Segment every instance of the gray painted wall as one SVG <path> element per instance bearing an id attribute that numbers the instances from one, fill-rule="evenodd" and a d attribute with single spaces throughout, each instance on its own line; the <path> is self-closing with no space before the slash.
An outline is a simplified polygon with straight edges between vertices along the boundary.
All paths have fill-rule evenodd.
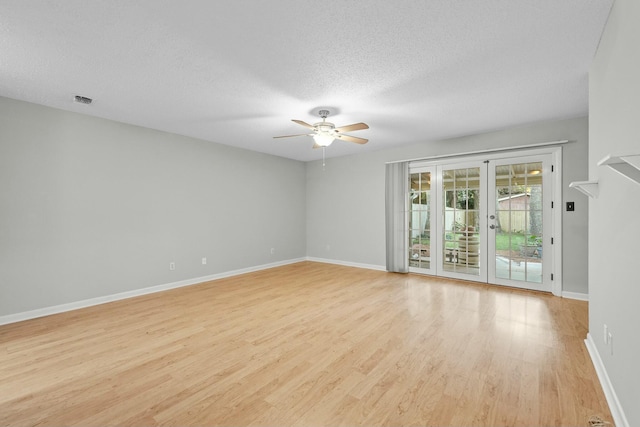
<path id="1" fill-rule="evenodd" d="M 385 265 L 384 189 L 385 173 L 385 162 L 439 155 L 462 153 L 481 149 L 498 148 L 562 140 L 570 140 L 563 147 L 563 201 L 575 201 L 576 210 L 572 212 L 563 211 L 563 252 L 564 262 L 563 291 L 588 294 L 587 277 L 587 237 L 588 205 L 586 196 L 568 187 L 571 181 L 587 179 L 588 136 L 588 121 L 586 117 L 566 120 L 540 123 L 527 126 L 466 137 L 413 145 L 397 149 L 379 151 L 346 157 L 328 159 L 323 170 L 322 162 L 307 163 L 307 256 L 312 257 L 379 266 Z"/>
<path id="2" fill-rule="evenodd" d="M 570 181 L 587 179 L 587 118 L 542 123 L 490 133 L 328 160 L 324 170 L 320 162 L 302 163 L 189 138 L 7 99 L 0 98 L 0 292 L 0 315 L 6 315 L 306 256 L 377 266 L 384 266 L 384 163 L 389 161 L 565 139 L 573 141 L 564 146 L 563 180 L 566 200 L 576 201 L 576 212 L 564 214 L 564 291 L 587 293 L 586 251 L 587 197 L 567 188 Z M 175 272 L 167 269 L 170 261 L 177 263 Z M 206 267 L 200 264 L 201 257 L 209 258 Z M 270 247 L 276 248 L 276 255 L 270 255 Z"/>
<path id="3" fill-rule="evenodd" d="M 305 164 L 299 162 L 13 100 L 0 97 L 0 316 L 99 297 L 137 289 L 303 257 L 306 253 L 305 197 Z M 176 262 L 176 271 L 168 271 L 171 261 Z M 208 265 L 201 265 L 201 257 L 207 257 Z"/>
<path id="4" fill-rule="evenodd" d="M 638 242 L 640 238 L 640 186 L 606 167 L 598 167 L 597 162 L 608 154 L 640 154 L 640 56 L 638 48 L 640 44 L 640 3 L 636 0 L 616 0 L 612 10 L 590 73 L 590 121 L 589 176 L 599 181 L 599 198 L 590 200 L 589 236 L 590 332 L 631 427 L 640 425 L 640 339 L 638 333 L 640 318 L 638 303 L 640 299 L 640 280 L 638 276 Z M 604 342 L 602 326 L 606 323 L 613 335 L 613 354 Z"/>

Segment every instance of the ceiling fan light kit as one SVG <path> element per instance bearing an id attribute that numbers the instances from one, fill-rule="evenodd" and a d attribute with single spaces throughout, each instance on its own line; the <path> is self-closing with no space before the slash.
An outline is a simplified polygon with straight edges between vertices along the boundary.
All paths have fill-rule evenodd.
<path id="1" fill-rule="evenodd" d="M 316 144 L 321 147 L 326 147 L 330 145 L 334 140 L 334 138 L 332 135 L 325 133 L 318 133 L 312 136 Z"/>
<path id="2" fill-rule="evenodd" d="M 287 135 L 273 137 L 276 138 L 281 138 L 303 136 L 312 136 L 315 143 L 312 148 L 328 147 L 335 139 L 339 139 L 360 144 L 365 144 L 369 140 L 365 139 L 344 134 L 343 132 L 352 132 L 352 131 L 368 129 L 368 125 L 364 123 L 357 123 L 345 126 L 337 127 L 332 123 L 325 120 L 330 114 L 329 110 L 321 109 L 317 113 L 323 120 L 312 125 L 300 120 L 293 119 L 292 121 L 311 130 L 313 133 L 305 134 Z"/>

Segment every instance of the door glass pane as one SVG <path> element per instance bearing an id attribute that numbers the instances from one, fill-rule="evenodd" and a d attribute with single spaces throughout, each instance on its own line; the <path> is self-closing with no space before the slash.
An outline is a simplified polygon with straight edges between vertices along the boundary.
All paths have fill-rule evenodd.
<path id="1" fill-rule="evenodd" d="M 431 224 L 430 217 L 431 195 L 431 172 L 422 172 L 420 173 L 411 173 L 410 177 L 409 208 L 410 206 L 409 221 L 410 225 L 409 242 L 409 263 L 410 267 L 429 269 L 431 268 Z"/>
<path id="2" fill-rule="evenodd" d="M 495 220 L 496 277 L 504 279 L 537 283 L 542 283 L 543 202 L 542 185 L 542 162 L 534 162 L 506 165 L 498 165 L 495 170 L 496 176 L 496 216 Z"/>
<path id="3" fill-rule="evenodd" d="M 480 276 L 479 256 L 480 252 L 480 202 L 481 198 L 480 185 L 480 167 L 443 170 L 443 215 L 444 219 L 443 230 L 443 268 L 446 271 Z"/>

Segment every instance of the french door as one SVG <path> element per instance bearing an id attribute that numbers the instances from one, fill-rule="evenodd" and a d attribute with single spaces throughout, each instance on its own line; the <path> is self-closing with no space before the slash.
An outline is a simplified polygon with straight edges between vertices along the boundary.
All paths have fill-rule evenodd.
<path id="1" fill-rule="evenodd" d="M 408 208 L 409 238 L 409 271 L 544 291 L 552 291 L 552 246 L 553 228 L 551 167 L 553 159 L 551 153 L 535 155 L 449 162 L 411 164 L 409 174 Z"/>

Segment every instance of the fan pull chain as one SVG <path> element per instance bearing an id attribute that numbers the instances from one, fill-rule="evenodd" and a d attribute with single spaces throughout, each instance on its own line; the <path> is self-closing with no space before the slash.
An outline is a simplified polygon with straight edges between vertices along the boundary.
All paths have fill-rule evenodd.
<path id="1" fill-rule="evenodd" d="M 325 168 L 325 151 L 326 147 L 324 146 L 322 147 L 323 157 L 323 161 L 322 165 L 324 171 Z"/>

